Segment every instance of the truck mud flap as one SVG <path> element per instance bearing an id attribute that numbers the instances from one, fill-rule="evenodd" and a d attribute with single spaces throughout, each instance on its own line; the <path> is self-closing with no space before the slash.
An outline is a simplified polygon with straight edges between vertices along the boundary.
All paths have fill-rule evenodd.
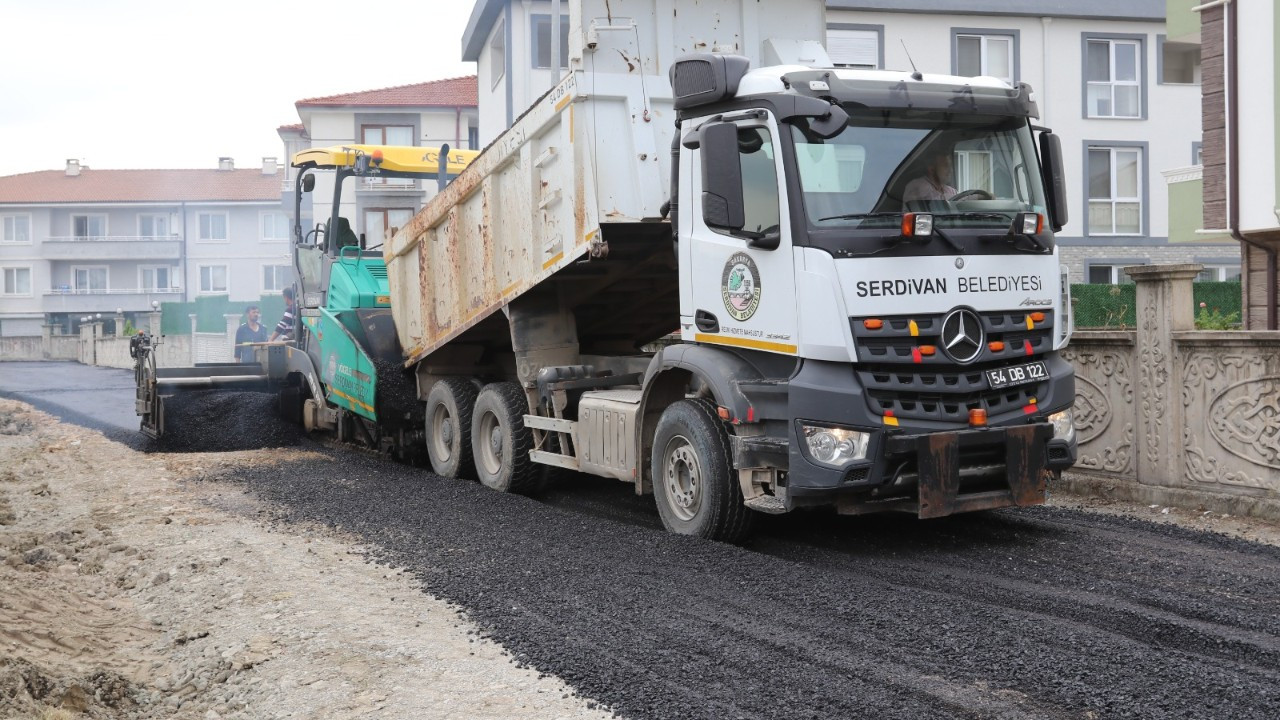
<path id="1" fill-rule="evenodd" d="M 889 456 L 915 456 L 915 497 L 874 500 L 845 497 L 839 502 L 838 511 L 843 514 L 862 514 L 870 512 L 899 511 L 914 512 L 921 519 L 944 517 L 953 514 L 1015 506 L 1033 506 L 1045 503 L 1047 468 L 1046 442 L 1052 437 L 1052 426 L 1043 424 L 894 437 L 889 439 Z M 1003 467 L 988 467 L 982 469 L 998 469 L 1002 487 L 987 485 L 973 491 L 964 491 L 964 477 L 975 474 L 975 468 L 965 465 L 966 451 L 986 451 L 1003 446 Z"/>

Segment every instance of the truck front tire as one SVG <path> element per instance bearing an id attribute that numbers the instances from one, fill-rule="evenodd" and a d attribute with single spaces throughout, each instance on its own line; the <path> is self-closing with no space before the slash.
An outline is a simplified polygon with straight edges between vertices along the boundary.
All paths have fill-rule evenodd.
<path id="1" fill-rule="evenodd" d="M 471 431 L 473 454 L 477 476 L 484 485 L 500 492 L 528 493 L 537 489 L 539 478 L 539 467 L 530 460 L 529 454 L 533 447 L 532 431 L 525 427 L 523 419 L 528 405 L 525 395 L 517 383 L 501 382 L 487 385 L 481 391 L 475 402 Z"/>
<path id="2" fill-rule="evenodd" d="M 469 380 L 462 378 L 445 378 L 435 383 L 428 394 L 425 413 L 425 429 L 428 454 L 433 471 L 440 476 L 453 479 L 473 476 L 471 432 L 473 410 L 478 391 Z"/>
<path id="3" fill-rule="evenodd" d="M 754 513 L 743 504 L 743 497 L 733 469 L 729 436 L 713 405 L 707 401 L 686 399 L 672 404 L 663 413 L 656 428 L 651 467 L 655 501 L 664 526 L 671 532 L 731 543 L 745 539 L 753 526 Z"/>

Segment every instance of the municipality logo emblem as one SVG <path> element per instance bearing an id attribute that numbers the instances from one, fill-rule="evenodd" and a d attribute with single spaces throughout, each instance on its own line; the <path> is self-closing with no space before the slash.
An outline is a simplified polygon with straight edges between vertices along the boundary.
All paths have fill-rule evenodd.
<path id="1" fill-rule="evenodd" d="M 722 276 L 722 298 L 726 309 L 733 318 L 740 322 L 746 321 L 754 315 L 760 304 L 761 294 L 760 276 L 753 259 L 745 253 L 736 253 L 727 260 Z"/>

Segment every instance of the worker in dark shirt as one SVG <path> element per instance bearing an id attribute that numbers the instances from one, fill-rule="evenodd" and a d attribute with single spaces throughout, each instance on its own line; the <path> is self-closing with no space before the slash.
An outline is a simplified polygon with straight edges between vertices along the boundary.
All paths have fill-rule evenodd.
<path id="1" fill-rule="evenodd" d="M 246 343 L 266 342 L 267 338 L 267 332 L 265 328 L 260 322 L 260 308 L 256 305 L 249 305 L 245 311 L 246 321 L 237 330 L 235 340 L 235 356 L 238 362 L 254 362 L 256 353 Z"/>
<path id="2" fill-rule="evenodd" d="M 286 304 L 286 308 L 281 319 L 268 340 L 273 342 L 277 340 L 291 341 L 293 338 L 295 319 L 295 305 L 294 292 L 292 288 L 285 288 L 282 293 Z"/>

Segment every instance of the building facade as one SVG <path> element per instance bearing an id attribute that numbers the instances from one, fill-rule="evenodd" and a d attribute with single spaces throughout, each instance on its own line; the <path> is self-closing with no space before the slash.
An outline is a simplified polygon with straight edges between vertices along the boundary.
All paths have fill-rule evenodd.
<path id="1" fill-rule="evenodd" d="M 71 333 L 85 316 L 114 317 L 119 309 L 129 316 L 152 310 L 153 303 L 190 300 L 202 295 L 224 295 L 235 301 L 252 301 L 264 294 L 276 294 L 292 281 L 288 225 L 279 205 L 281 175 L 275 158 L 265 158 L 262 167 L 236 170 L 231 158 L 221 158 L 217 169 L 149 170 L 94 170 L 69 159 L 64 170 L 44 171 L 0 177 L 0 336 L 39 336 L 45 323 Z"/>
<path id="2" fill-rule="evenodd" d="M 1280 329 L 1280 259 L 1280 123 L 1275 119 L 1280 111 L 1280 79 L 1275 39 L 1280 33 L 1280 14 L 1272 2 L 1168 0 L 1168 38 L 1200 54 L 1204 73 L 1199 109 L 1204 130 L 1199 182 L 1189 186 L 1184 200 L 1196 210 L 1183 220 L 1190 233 L 1225 235 L 1238 243 L 1243 259 L 1244 329 Z"/>
<path id="3" fill-rule="evenodd" d="M 1061 254 L 1074 282 L 1125 282 L 1124 265 L 1192 261 L 1206 264 L 1205 279 L 1232 279 L 1241 273 L 1238 246 L 1224 235 L 1180 234 L 1170 229 L 1170 195 L 1169 182 L 1184 180 L 1188 167 L 1199 163 L 1200 115 L 1186 110 L 1199 105 L 1201 69 L 1197 47 L 1167 40 L 1164 0 L 1078 0 L 1068 3 L 1057 0 L 972 0 L 962 3 L 939 0 L 828 0 L 826 46 L 832 62 L 840 66 L 974 76 L 993 76 L 1011 83 L 1026 82 L 1034 88 L 1042 116 L 1038 122 L 1061 136 L 1069 182 L 1069 221 L 1058 237 Z M 489 143 L 565 73 L 571 61 L 566 38 L 571 31 L 570 4 L 553 0 L 477 0 L 462 42 L 463 59 L 477 62 L 480 142 Z M 583 18 L 580 23 L 599 28 L 604 21 Z M 558 11 L 560 23 L 550 22 Z"/>
<path id="4" fill-rule="evenodd" d="M 288 158 L 305 148 L 363 144 L 437 147 L 446 144 L 455 149 L 478 149 L 479 135 L 475 75 L 415 84 L 301 100 L 295 103 L 301 123 L 278 128 Z M 345 183 L 339 213 L 350 221 L 356 232 L 365 235 L 369 246 L 378 245 L 387 230 L 402 226 L 436 191 L 436 183 L 407 179 L 367 179 Z M 317 173 L 315 189 L 302 203 L 303 226 L 310 227 L 329 218 L 333 190 L 332 173 Z M 294 211 L 292 179 L 296 176 L 291 167 L 282 190 L 286 211 L 291 217 Z"/>

